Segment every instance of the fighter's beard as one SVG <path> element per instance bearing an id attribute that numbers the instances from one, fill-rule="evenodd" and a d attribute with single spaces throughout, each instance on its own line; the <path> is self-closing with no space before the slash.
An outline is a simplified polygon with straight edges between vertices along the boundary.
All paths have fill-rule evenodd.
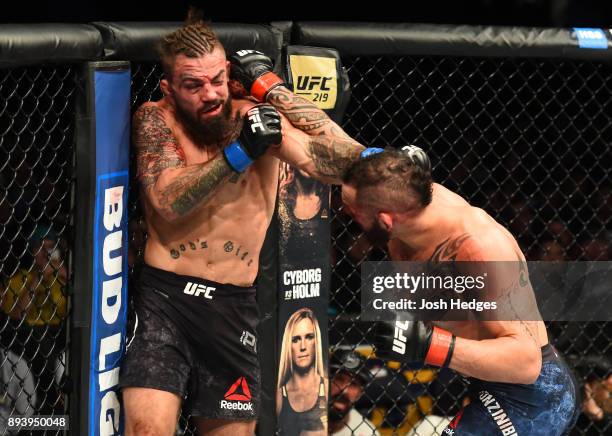
<path id="1" fill-rule="evenodd" d="M 179 104 L 175 104 L 177 117 L 196 146 L 201 149 L 216 147 L 220 148 L 228 144 L 231 140 L 235 138 L 239 129 L 240 121 L 239 117 L 232 117 L 232 98 L 230 94 L 224 104 L 220 114 L 203 122 L 197 117 L 186 111 Z"/>

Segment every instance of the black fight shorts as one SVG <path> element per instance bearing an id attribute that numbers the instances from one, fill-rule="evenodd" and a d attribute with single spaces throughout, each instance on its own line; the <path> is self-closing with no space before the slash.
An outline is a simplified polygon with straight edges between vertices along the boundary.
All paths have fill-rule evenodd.
<path id="1" fill-rule="evenodd" d="M 213 419 L 250 420 L 256 418 L 259 404 L 260 372 L 256 348 L 256 328 L 258 321 L 258 313 L 255 288 L 221 284 L 194 277 L 183 276 L 144 265 L 134 297 L 135 315 L 128 328 L 127 351 L 121 366 L 119 387 L 141 387 L 157 389 L 177 394 L 184 400 L 183 407 L 194 416 Z"/>

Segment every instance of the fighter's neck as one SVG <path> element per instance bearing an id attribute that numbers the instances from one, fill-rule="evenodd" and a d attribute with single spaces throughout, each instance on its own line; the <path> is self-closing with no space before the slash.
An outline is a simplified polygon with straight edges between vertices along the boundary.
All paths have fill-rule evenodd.
<path id="1" fill-rule="evenodd" d="M 437 244 L 443 235 L 453 234 L 458 227 L 461 218 L 452 213 L 445 207 L 445 203 L 440 197 L 438 190 L 434 188 L 432 198 L 432 202 L 419 213 L 413 217 L 409 217 L 397 225 L 393 234 L 393 240 L 401 245 L 403 249 L 406 253 L 411 253 L 417 257 L 421 254 L 431 251 L 431 248 Z"/>

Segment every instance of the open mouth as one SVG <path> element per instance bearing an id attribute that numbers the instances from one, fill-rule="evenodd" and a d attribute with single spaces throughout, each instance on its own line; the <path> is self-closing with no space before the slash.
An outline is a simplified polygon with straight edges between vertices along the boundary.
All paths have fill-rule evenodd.
<path id="1" fill-rule="evenodd" d="M 214 115 L 218 114 L 221 110 L 222 106 L 221 104 L 216 104 L 218 105 L 211 106 L 211 107 L 207 109 L 202 111 L 201 113 L 205 115 Z"/>

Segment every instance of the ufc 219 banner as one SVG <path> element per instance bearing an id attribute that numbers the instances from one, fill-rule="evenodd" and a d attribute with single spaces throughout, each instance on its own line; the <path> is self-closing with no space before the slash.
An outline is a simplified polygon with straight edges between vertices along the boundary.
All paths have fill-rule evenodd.
<path id="1" fill-rule="evenodd" d="M 281 162 L 278 215 L 279 229 L 279 294 L 278 371 L 276 391 L 278 435 L 327 435 L 327 416 L 328 388 L 327 363 L 328 359 L 327 310 L 329 302 L 330 270 L 330 187 L 314 180 L 298 169 Z M 340 102 L 346 108 L 345 82 L 337 52 L 322 48 L 290 46 L 287 50 L 286 80 L 295 93 L 311 101 L 338 121 L 342 113 L 337 110 Z"/>

